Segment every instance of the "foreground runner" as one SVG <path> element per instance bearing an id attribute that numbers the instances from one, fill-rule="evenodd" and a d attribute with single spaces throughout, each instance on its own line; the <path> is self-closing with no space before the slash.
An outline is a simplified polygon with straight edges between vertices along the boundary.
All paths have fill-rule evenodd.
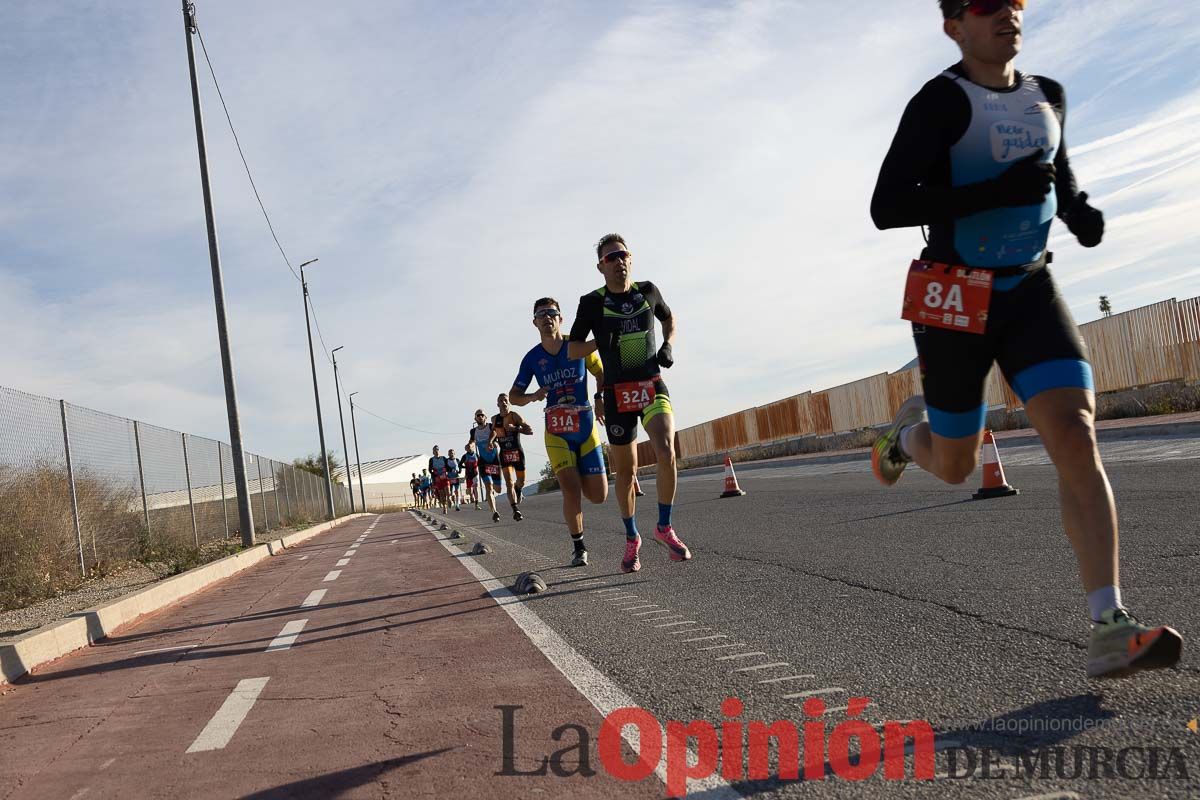
<path id="1" fill-rule="evenodd" d="M 507 393 L 501 393 L 496 401 L 499 411 L 492 421 L 501 452 L 501 465 L 509 501 L 513 511 L 513 519 L 519 521 L 524 517 L 518 508 L 523 499 L 523 488 L 525 483 L 526 463 L 525 454 L 520 442 L 521 434 L 532 435 L 532 429 L 517 412 L 512 410 Z"/>
<path id="2" fill-rule="evenodd" d="M 473 503 L 476 510 L 480 510 L 477 480 L 479 462 L 474 441 L 468 441 L 464 454 L 460 462 L 465 473 L 465 478 L 468 502 Z"/>
<path id="3" fill-rule="evenodd" d="M 596 419 L 603 423 L 603 409 L 594 414 L 587 390 L 587 372 L 592 372 L 599 386 L 604 384 L 604 371 L 594 350 L 584 359 L 569 360 L 567 356 L 568 345 L 561 331 L 562 315 L 557 300 L 547 297 L 535 301 L 533 323 L 540 333 L 541 342 L 524 356 L 509 395 L 513 404 L 522 406 L 530 402 L 546 400 L 544 442 L 563 497 L 563 512 L 574 547 L 572 566 L 587 566 L 588 555 L 584 541 L 582 495 L 595 504 L 603 503 L 607 497 L 608 483 Z M 535 376 L 540 388 L 531 394 L 525 392 Z"/>
<path id="4" fill-rule="evenodd" d="M 488 507 L 492 513 L 492 522 L 499 522 L 500 516 L 496 507 L 495 497 L 500 489 L 501 483 L 500 451 L 493 425 L 489 423 L 485 412 L 480 408 L 475 413 L 475 422 L 469 433 L 469 442 L 474 445 L 478 455 L 480 479 Z"/>
<path id="5" fill-rule="evenodd" d="M 921 259 L 910 271 L 905 318 L 912 320 L 925 394 L 903 403 L 890 429 L 875 445 L 871 464 L 882 483 L 894 484 L 910 461 L 949 483 L 962 483 L 975 469 L 986 417 L 985 382 L 994 360 L 1019 398 L 1058 472 L 1064 526 L 1078 560 L 1092 622 L 1087 668 L 1089 676 L 1114 675 L 1130 670 L 1170 666 L 1178 661 L 1183 643 L 1174 629 L 1141 625 L 1123 608 L 1118 579 L 1118 537 L 1115 504 L 1095 440 L 1093 380 L 1080 335 L 1048 271 L 1047 237 L 1056 213 L 1085 248 L 1101 243 L 1104 218 L 1077 189 L 1062 134 L 1066 112 L 1063 88 L 1051 79 L 1018 73 L 1012 63 L 1021 46 L 1024 0 L 941 0 L 945 33 L 960 45 L 962 61 L 928 82 L 910 102 L 880 172 L 871 211 L 879 229 L 929 225 L 929 239 Z M 947 265 L 967 266 L 960 274 Z"/>
<path id="6" fill-rule="evenodd" d="M 441 506 L 443 513 L 448 513 L 449 505 L 450 481 L 448 471 L 448 460 L 439 454 L 439 447 L 435 445 L 432 450 L 433 454 L 429 460 L 429 472 L 433 476 L 434 486 L 434 493 L 437 504 Z"/>
<path id="7" fill-rule="evenodd" d="M 659 517 L 654 539 L 667 548 L 672 561 L 690 560 L 691 554 L 670 525 L 677 480 L 672 404 L 659 370 L 673 365 L 672 346 L 676 328 L 673 314 L 654 285 L 646 281 L 635 283 L 631 280 L 632 255 L 621 235 L 608 233 L 597 245 L 598 269 L 605 277 L 605 286 L 582 297 L 570 333 L 567 358 L 577 359 L 586 356 L 595 344 L 606 376 L 603 394 L 606 429 L 616 476 L 616 492 L 627 540 L 621 570 L 629 572 L 639 571 L 641 539 L 635 524 L 634 476 L 637 469 L 636 437 L 639 418 L 648 435 L 657 459 L 657 486 Z M 654 319 L 661 321 L 664 344 L 655 350 Z"/>

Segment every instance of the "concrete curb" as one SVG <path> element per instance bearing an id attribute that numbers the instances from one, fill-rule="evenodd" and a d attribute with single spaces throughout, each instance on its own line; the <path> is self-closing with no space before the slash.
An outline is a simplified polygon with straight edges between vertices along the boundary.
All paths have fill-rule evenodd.
<path id="1" fill-rule="evenodd" d="M 263 544 L 157 582 L 152 585 L 93 608 L 75 612 L 64 619 L 44 625 L 0 646 L 0 684 L 12 682 L 37 667 L 107 637 L 121 627 L 135 621 L 142 616 L 159 610 L 321 533 L 350 521 L 371 514 L 359 513 L 323 523 Z"/>

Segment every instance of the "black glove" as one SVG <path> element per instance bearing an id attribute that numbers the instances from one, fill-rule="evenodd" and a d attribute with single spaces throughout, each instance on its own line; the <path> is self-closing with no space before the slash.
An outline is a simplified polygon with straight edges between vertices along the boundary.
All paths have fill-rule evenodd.
<path id="1" fill-rule="evenodd" d="M 1015 162 L 1003 173 L 991 182 L 992 186 L 993 198 L 998 207 L 1015 207 L 1041 204 L 1051 189 L 1057 173 L 1052 163 L 1043 163 L 1039 160 L 1044 156 L 1044 150 L 1040 148 L 1037 151 Z"/>
<path id="2" fill-rule="evenodd" d="M 1085 247 L 1094 247 L 1100 243 L 1103 237 L 1104 229 L 1104 218 L 1102 212 L 1087 203 L 1087 192 L 1081 192 L 1075 199 L 1065 215 L 1064 220 L 1071 233 L 1075 235 L 1080 244 Z"/>
<path id="3" fill-rule="evenodd" d="M 666 368 L 672 367 L 674 362 L 671 345 L 670 343 L 664 343 L 660 348 L 657 354 L 657 362 L 661 367 Z"/>

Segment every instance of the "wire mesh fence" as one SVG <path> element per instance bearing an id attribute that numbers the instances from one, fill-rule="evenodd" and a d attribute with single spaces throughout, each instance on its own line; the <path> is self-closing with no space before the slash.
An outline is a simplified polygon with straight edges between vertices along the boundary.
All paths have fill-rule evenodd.
<path id="1" fill-rule="evenodd" d="M 231 447 L 227 444 L 0 386 L 0 611 L 21 607 L 72 588 L 90 576 L 132 561 L 191 564 L 207 560 L 206 554 L 220 554 L 241 543 Z M 289 464 L 246 453 L 246 471 L 254 527 L 258 534 L 327 518 L 324 478 Z M 346 486 L 333 484 L 335 517 L 351 513 L 351 501 Z"/>

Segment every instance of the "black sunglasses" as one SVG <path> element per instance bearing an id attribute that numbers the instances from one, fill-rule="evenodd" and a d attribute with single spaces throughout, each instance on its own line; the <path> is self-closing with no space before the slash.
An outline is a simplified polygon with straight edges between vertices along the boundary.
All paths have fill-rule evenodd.
<path id="1" fill-rule="evenodd" d="M 609 253 L 603 257 L 603 261 L 609 263 L 616 263 L 619 261 L 623 260 L 631 255 L 627 250 L 617 250 Z"/>

